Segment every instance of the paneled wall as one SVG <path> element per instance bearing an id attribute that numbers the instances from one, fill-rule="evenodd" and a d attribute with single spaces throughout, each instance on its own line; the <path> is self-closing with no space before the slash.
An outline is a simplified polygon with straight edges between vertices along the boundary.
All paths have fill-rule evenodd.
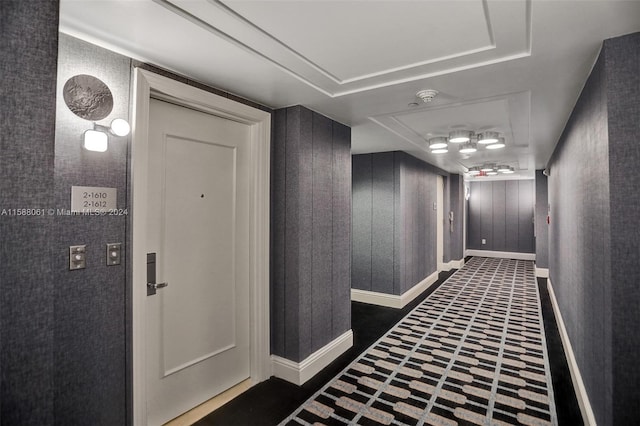
<path id="1" fill-rule="evenodd" d="M 639 424 L 640 414 L 635 407 L 640 397 L 640 390 L 637 385 L 640 380 L 640 340 L 636 328 L 640 321 L 640 300 L 638 262 L 640 255 L 640 242 L 638 238 L 639 175 L 629 172 L 640 160 L 640 153 L 636 136 L 640 130 L 638 120 L 640 109 L 640 82 L 637 71 L 640 67 L 640 34 L 635 34 L 605 41 L 599 57 L 587 81 L 550 161 L 549 196 L 551 211 L 549 262 L 551 280 L 583 380 L 598 424 L 607 425 Z"/>
<path id="2" fill-rule="evenodd" d="M 551 206 L 550 229 L 550 276 L 564 321 L 598 424 L 609 425 L 612 391 L 610 358 L 611 340 L 607 330 L 610 326 L 608 317 L 611 313 L 610 296 L 611 256 L 609 230 L 609 160 L 604 56 L 601 56 L 592 71 L 550 162 L 549 197 Z"/>
<path id="3" fill-rule="evenodd" d="M 53 276 L 52 247 L 55 237 L 55 216 L 49 214 L 48 209 L 53 206 L 54 188 L 54 142 L 58 20 L 58 2 L 4 1 L 0 3 L 0 68 L 2 91 L 0 98 L 0 325 L 0 423 L 8 425 L 49 425 L 55 422 L 54 391 L 59 384 L 53 382 L 57 367 L 54 360 L 54 292 L 58 284 Z M 42 215 L 30 216 L 16 214 L 27 209 L 41 209 Z"/>
<path id="4" fill-rule="evenodd" d="M 467 249 L 528 253 L 534 253 L 534 180 L 511 180 L 509 181 L 496 181 L 470 182 L 470 198 L 468 203 Z M 487 243 L 482 244 L 483 238 Z"/>
<path id="5" fill-rule="evenodd" d="M 403 152 L 387 152 L 383 153 L 353 155 L 353 203 L 352 286 L 356 289 L 396 295 L 401 295 L 437 270 L 436 259 L 436 212 L 433 208 L 436 198 L 437 174 L 447 174 Z M 450 210 L 446 205 L 444 212 Z"/>
<path id="6" fill-rule="evenodd" d="M 56 382 L 66 384 L 56 388 L 54 403 L 57 411 L 57 421 L 66 424 L 82 424 L 90 419 L 97 424 L 126 424 L 126 412 L 123 405 L 123 391 L 127 390 L 126 359 L 127 336 L 124 330 L 128 315 L 126 310 L 129 293 L 126 283 L 126 265 L 107 266 L 104 257 L 106 244 L 121 242 L 126 249 L 126 230 L 127 216 L 72 216 L 58 215 L 56 219 L 56 236 L 54 246 L 54 276 L 57 284 L 54 293 L 55 326 L 54 330 L 55 344 L 53 355 L 56 368 Z M 108 125 L 113 118 L 123 118 L 129 121 L 131 62 L 127 58 L 61 33 L 58 60 L 58 93 L 56 111 L 55 156 L 55 208 L 61 211 L 70 208 L 71 186 L 90 186 L 116 188 L 117 192 L 117 208 L 126 209 L 128 192 L 127 184 L 129 137 L 110 137 L 108 151 L 101 153 L 84 150 L 80 143 L 83 132 L 92 127 L 92 122 L 78 117 L 70 111 L 64 102 L 62 90 L 66 81 L 74 75 L 87 74 L 99 78 L 109 87 L 113 96 L 113 111 L 100 124 Z M 69 272 L 68 261 L 69 245 L 87 245 L 87 268 Z M 83 404 L 78 403 L 79 394 L 83 399 Z"/>
<path id="7" fill-rule="evenodd" d="M 614 424 L 640 424 L 640 414 L 636 407 L 640 397 L 640 334 L 637 329 L 640 319 L 640 246 L 640 173 L 630 172 L 640 164 L 640 145 L 637 138 L 640 133 L 640 33 L 605 41 L 608 125 L 609 143 L 611 267 L 612 299 L 612 363 L 614 385 L 612 411 Z"/>
<path id="8" fill-rule="evenodd" d="M 272 312 L 271 335 L 272 353 L 295 362 L 301 361 L 350 329 L 350 299 L 351 183 L 350 128 L 300 106 L 276 110 L 274 137 L 272 144 L 272 187 L 271 306 Z"/>
<path id="9" fill-rule="evenodd" d="M 535 177 L 535 238 L 536 268 L 548 268 L 548 247 L 549 243 L 547 218 L 548 210 L 548 185 L 547 176 L 544 175 L 542 170 L 537 170 Z"/>
<path id="10" fill-rule="evenodd" d="M 447 184 L 445 187 L 445 206 L 449 206 L 448 210 L 445 208 L 445 233 L 445 262 L 460 260 L 464 258 L 463 250 L 464 220 L 464 180 L 461 175 L 451 174 L 447 179 Z M 448 218 L 449 212 L 453 212 L 454 216 L 453 227 L 451 227 Z"/>

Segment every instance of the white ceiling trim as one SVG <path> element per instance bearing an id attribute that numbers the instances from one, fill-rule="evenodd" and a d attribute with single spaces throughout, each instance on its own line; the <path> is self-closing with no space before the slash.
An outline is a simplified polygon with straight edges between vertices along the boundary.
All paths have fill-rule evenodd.
<path id="1" fill-rule="evenodd" d="M 261 28 L 253 22 L 219 0 L 206 0 L 228 13 L 235 18 L 250 26 L 276 42 L 295 56 L 327 77 L 337 84 L 343 85 L 369 79 L 419 67 L 475 54 L 495 49 L 495 38 L 493 33 L 487 5 L 487 0 L 482 0 L 483 7 L 488 34 L 490 39 L 490 43 L 480 48 L 467 50 L 454 54 L 446 55 L 431 59 L 416 62 L 375 72 L 363 74 L 356 77 L 341 79 L 323 67 L 308 58 L 307 57 L 272 34 Z"/>
<path id="2" fill-rule="evenodd" d="M 418 80 L 462 71 L 527 57 L 531 55 L 531 0 L 527 0 L 523 3 L 511 3 L 512 7 L 518 7 L 516 17 L 512 14 L 499 13 L 501 7 L 491 7 L 489 0 L 481 0 L 486 21 L 479 27 L 485 27 L 489 35 L 490 43 L 481 47 L 438 57 L 421 60 L 411 63 L 340 80 L 336 75 L 310 59 L 233 9 L 219 0 L 152 0 L 157 4 L 179 16 L 203 28 L 230 43 L 263 59 L 312 88 L 329 97 L 334 98 Z M 514 36 L 514 25 L 517 30 Z"/>
<path id="3" fill-rule="evenodd" d="M 208 31 L 233 45 L 251 53 L 271 63 L 278 68 L 288 74 L 308 85 L 314 89 L 328 96 L 333 97 L 332 94 L 286 66 L 255 49 L 214 26 L 197 16 L 167 0 L 151 0 L 155 3 L 165 8 L 169 11 Z"/>

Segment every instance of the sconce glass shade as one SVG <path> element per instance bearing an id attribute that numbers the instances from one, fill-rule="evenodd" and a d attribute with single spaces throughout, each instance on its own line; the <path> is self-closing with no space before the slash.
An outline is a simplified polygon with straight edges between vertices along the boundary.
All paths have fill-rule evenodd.
<path id="1" fill-rule="evenodd" d="M 478 143 L 481 144 L 491 144 L 495 143 L 499 141 L 499 132 L 488 131 L 478 135 Z"/>
<path id="2" fill-rule="evenodd" d="M 447 148 L 448 144 L 447 143 L 447 138 L 443 137 L 435 137 L 428 140 L 430 150 L 431 149 L 440 149 Z"/>
<path id="3" fill-rule="evenodd" d="M 460 148 L 459 152 L 462 153 L 472 153 L 477 151 L 476 143 L 471 142 L 467 142 Z"/>
<path id="4" fill-rule="evenodd" d="M 504 140 L 504 138 L 500 138 L 499 137 L 498 142 L 487 145 L 486 148 L 491 150 L 496 149 L 504 148 L 506 146 Z"/>
<path id="5" fill-rule="evenodd" d="M 106 133 L 100 131 L 94 130 L 88 130 L 84 132 L 83 139 L 83 146 L 86 150 L 98 152 L 103 152 L 107 151 L 108 145 L 108 137 Z"/>
<path id="6" fill-rule="evenodd" d="M 129 134 L 131 129 L 129 124 L 126 120 L 119 118 L 115 118 L 111 123 L 110 129 L 113 134 L 117 136 L 125 136 Z"/>
<path id="7" fill-rule="evenodd" d="M 449 152 L 447 148 L 440 148 L 438 149 L 431 150 L 431 153 L 436 154 L 441 154 Z"/>
<path id="8" fill-rule="evenodd" d="M 454 130 L 456 131 L 451 131 L 449 134 L 449 142 L 454 143 L 462 143 L 467 142 L 470 140 L 472 132 L 467 130 Z"/>

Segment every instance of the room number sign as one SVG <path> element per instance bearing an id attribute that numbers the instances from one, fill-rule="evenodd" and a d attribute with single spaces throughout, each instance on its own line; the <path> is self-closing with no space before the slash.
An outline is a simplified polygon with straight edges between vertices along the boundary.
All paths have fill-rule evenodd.
<path id="1" fill-rule="evenodd" d="M 71 211 L 75 213 L 105 213 L 117 209 L 117 188 L 94 187 L 72 186 L 71 191 Z"/>

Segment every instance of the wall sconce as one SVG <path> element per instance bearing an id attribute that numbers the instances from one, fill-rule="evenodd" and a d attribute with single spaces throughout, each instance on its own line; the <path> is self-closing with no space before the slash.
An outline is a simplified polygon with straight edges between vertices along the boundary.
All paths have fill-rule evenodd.
<path id="1" fill-rule="evenodd" d="M 110 126 L 108 127 L 94 123 L 94 129 L 90 129 L 84 132 L 83 139 L 83 146 L 86 150 L 98 152 L 105 152 L 108 148 L 108 133 L 111 133 L 112 135 L 121 137 L 126 136 L 130 133 L 130 125 L 126 120 L 118 118 L 112 121 Z"/>
<path id="2" fill-rule="evenodd" d="M 71 77 L 65 84 L 63 90 L 63 98 L 68 108 L 77 116 L 83 119 L 93 121 L 95 126 L 83 133 L 83 147 L 89 151 L 104 152 L 108 149 L 108 134 L 122 137 L 128 135 L 131 129 L 129 124 L 126 120 L 117 118 L 112 121 L 109 127 L 97 124 L 94 122 L 106 118 L 112 111 L 114 102 L 112 93 L 104 82 L 93 76 L 81 74 Z"/>

